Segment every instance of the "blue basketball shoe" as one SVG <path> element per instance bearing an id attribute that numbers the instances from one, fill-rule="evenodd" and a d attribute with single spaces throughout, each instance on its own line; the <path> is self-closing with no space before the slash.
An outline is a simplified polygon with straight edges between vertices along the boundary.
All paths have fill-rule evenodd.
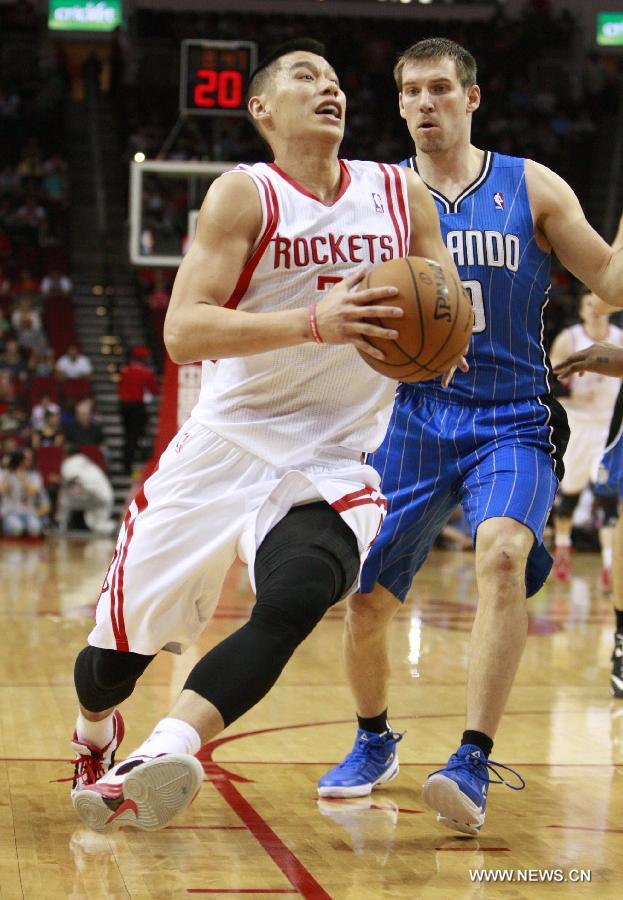
<path id="1" fill-rule="evenodd" d="M 402 735 L 388 731 L 381 734 L 359 729 L 352 750 L 343 761 L 319 779 L 318 794 L 322 797 L 357 797 L 369 795 L 373 788 L 389 782 L 399 773 L 399 762 L 395 745 L 402 739 Z"/>
<path id="2" fill-rule="evenodd" d="M 521 790 L 525 785 L 523 778 L 511 768 L 496 762 L 490 762 L 479 747 L 471 744 L 462 745 L 449 759 L 446 767 L 430 774 L 423 786 L 423 796 L 426 803 L 438 813 L 437 820 L 446 827 L 470 835 L 477 835 L 484 823 L 488 790 L 490 782 L 489 770 L 497 777 L 492 783 L 501 783 L 514 790 Z M 504 779 L 496 767 L 510 772 L 519 779 L 520 784 L 516 786 L 511 784 Z"/>

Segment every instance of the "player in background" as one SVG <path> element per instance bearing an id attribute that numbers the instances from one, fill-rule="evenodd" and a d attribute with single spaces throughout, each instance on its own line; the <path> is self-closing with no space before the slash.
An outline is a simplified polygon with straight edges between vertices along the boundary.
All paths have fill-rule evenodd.
<path id="1" fill-rule="evenodd" d="M 194 757 L 200 746 L 256 704 L 272 687 L 292 653 L 332 605 L 357 585 L 361 563 L 382 525 L 385 505 L 377 473 L 363 461 L 381 442 L 391 413 L 396 383 L 374 372 L 358 355 L 357 347 L 381 359 L 366 338 L 396 338 L 399 332 L 374 323 L 376 316 L 402 316 L 400 308 L 374 304 L 396 294 L 394 287 L 355 291 L 367 269 L 386 259 L 412 254 L 430 257 L 453 269 L 430 194 L 417 176 L 397 166 L 339 160 L 347 101 L 319 43 L 302 39 L 281 47 L 261 64 L 251 80 L 249 112 L 274 152 L 274 164 L 241 165 L 213 182 L 199 214 L 196 237 L 177 274 L 165 324 L 165 345 L 176 363 L 207 360 L 199 402 L 130 506 L 101 593 L 89 644 L 76 659 L 75 679 L 80 708 L 73 744 L 78 754 L 72 800 L 79 817 L 100 832 L 125 824 L 147 829 L 162 827 L 191 801 L 202 781 L 202 767 Z M 238 551 L 246 561 L 257 598 L 249 622 L 205 655 L 191 671 L 178 701 L 149 737 L 122 764 L 112 765 L 124 728 L 117 706 L 131 694 L 138 678 L 160 649 L 179 649 L 193 641 L 211 617 L 224 576 Z"/>
<path id="2" fill-rule="evenodd" d="M 462 504 L 475 544 L 478 607 L 471 635 L 465 728 L 458 748 L 443 769 L 428 776 L 423 796 L 445 826 L 476 835 L 484 822 L 492 745 L 525 645 L 528 619 L 526 599 L 541 587 L 551 568 L 551 557 L 542 544 L 542 535 L 563 470 L 562 453 L 568 437 L 567 416 L 550 394 L 550 372 L 542 339 L 542 316 L 548 298 L 550 255 L 553 249 L 562 263 L 606 302 L 623 306 L 623 253 L 615 251 L 590 227 L 570 186 L 542 164 L 478 149 L 471 142 L 471 120 L 481 102 L 474 59 L 465 49 L 450 40 L 435 38 L 416 43 L 400 57 L 394 69 L 401 115 L 406 121 L 417 152 L 403 163 L 419 173 L 429 187 L 440 214 L 442 233 L 473 302 L 475 321 L 467 374 L 459 371 L 445 391 L 437 381 L 400 386 L 386 438 L 373 458 L 388 499 L 388 517 L 362 572 L 361 593 L 349 598 L 345 634 L 346 666 L 355 701 L 359 727 L 351 754 L 319 781 L 320 796 L 359 796 L 398 773 L 397 739 L 388 723 L 389 626 L 437 534 L 457 503 Z"/>
<path id="3" fill-rule="evenodd" d="M 570 430 L 570 437 L 565 456 L 565 475 L 560 486 L 554 510 L 555 533 L 554 574 L 558 582 L 569 583 L 571 576 L 571 533 L 573 514 L 583 489 L 596 479 L 598 464 L 605 446 L 614 405 L 619 387 L 616 381 L 595 372 L 583 377 L 572 376 L 565 385 L 569 390 L 569 395 L 559 399 L 567 413 Z M 585 349 L 595 342 L 604 341 L 617 345 L 623 345 L 623 330 L 609 323 L 609 314 L 615 310 L 609 306 L 605 312 L 598 298 L 588 290 L 580 297 L 579 314 L 582 322 L 564 329 L 555 339 L 550 350 L 550 360 L 553 367 L 575 351 Z M 600 586 L 604 592 L 610 589 L 613 529 L 617 518 L 617 504 L 614 495 L 599 495 L 595 496 L 602 509 L 603 523 L 599 530 L 602 558 Z"/>
<path id="4" fill-rule="evenodd" d="M 605 450 L 602 458 L 597 488 L 612 492 L 619 498 L 619 517 L 613 534 L 612 589 L 615 621 L 614 644 L 611 660 L 610 689 L 613 696 L 623 699 L 623 385 L 615 405 Z M 584 376 L 587 372 L 619 379 L 623 377 L 623 347 L 606 342 L 599 342 L 575 352 L 557 364 L 554 370 L 557 376 L 562 379 Z M 623 217 L 618 236 L 623 237 Z"/>

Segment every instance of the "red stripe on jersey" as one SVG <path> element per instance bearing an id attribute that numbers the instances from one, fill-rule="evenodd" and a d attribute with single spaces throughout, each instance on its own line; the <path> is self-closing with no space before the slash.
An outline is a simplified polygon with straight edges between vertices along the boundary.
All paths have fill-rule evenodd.
<path id="1" fill-rule="evenodd" d="M 395 231 L 397 242 L 397 253 L 400 257 L 404 244 L 404 238 L 400 230 L 394 206 L 394 202 L 391 191 L 391 184 L 388 170 L 386 166 L 379 163 L 379 166 L 384 176 L 387 203 L 390 215 Z"/>
<path id="2" fill-rule="evenodd" d="M 262 176 L 258 176 L 264 190 L 267 213 L 267 222 L 265 230 L 253 254 L 242 270 L 233 292 L 225 304 L 226 308 L 235 309 L 248 289 L 252 276 L 277 228 L 279 214 L 277 196 L 270 182 L 265 182 Z"/>
<path id="3" fill-rule="evenodd" d="M 124 601 L 124 589 L 123 585 L 124 577 L 124 568 L 129 548 L 133 535 L 137 518 L 139 514 L 147 508 L 148 502 L 145 493 L 144 484 L 139 490 L 135 498 L 137 510 L 130 524 L 126 534 L 125 545 L 123 549 L 119 565 L 117 607 L 116 612 L 117 616 L 118 636 L 116 634 L 116 650 L 129 652 L 129 645 L 127 635 L 125 628 L 123 607 Z"/>
<path id="4" fill-rule="evenodd" d="M 410 233 L 410 215 L 408 214 L 405 193 L 402 180 L 401 175 L 397 166 L 391 164 L 390 168 L 394 176 L 399 212 L 404 228 L 404 255 L 409 255 Z"/>
<path id="5" fill-rule="evenodd" d="M 116 643 L 118 642 L 120 635 L 116 614 L 117 595 L 116 594 L 116 586 L 118 579 L 118 571 L 124 544 L 127 537 L 127 532 L 131 517 L 131 510 L 129 506 L 124 518 L 123 527 L 124 536 L 121 542 L 121 546 L 115 552 L 115 556 L 113 560 L 114 565 L 112 571 L 109 583 L 110 595 L 110 614 L 113 633 Z"/>
<path id="6" fill-rule="evenodd" d="M 318 197 L 309 191 L 293 179 L 284 171 L 274 163 L 268 164 L 270 168 L 283 178 L 289 184 L 296 190 L 303 195 L 320 203 L 324 206 L 331 207 L 342 197 L 350 185 L 352 179 L 349 171 L 343 160 L 338 160 L 340 168 L 340 186 L 337 194 L 334 200 L 329 204 L 325 203 Z"/>
<path id="7" fill-rule="evenodd" d="M 341 513 L 358 506 L 369 504 L 374 504 L 384 509 L 388 508 L 386 498 L 370 487 L 367 487 L 343 496 L 331 504 L 332 507 L 336 512 Z M 376 498 L 373 494 L 377 494 Z"/>

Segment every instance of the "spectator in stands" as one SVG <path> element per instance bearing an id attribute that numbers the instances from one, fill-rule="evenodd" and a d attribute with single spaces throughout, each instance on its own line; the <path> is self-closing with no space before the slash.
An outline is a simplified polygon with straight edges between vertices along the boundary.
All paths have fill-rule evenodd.
<path id="1" fill-rule="evenodd" d="M 9 320 L 6 316 L 1 305 L 0 307 L 0 350 L 4 345 L 5 341 L 8 337 L 11 332 L 11 324 Z"/>
<path id="2" fill-rule="evenodd" d="M 19 297 L 17 307 L 12 314 L 11 323 L 19 344 L 27 350 L 40 350 L 44 348 L 46 343 L 42 327 L 41 317 L 39 313 L 34 307 L 34 301 L 32 295 L 24 293 Z"/>
<path id="3" fill-rule="evenodd" d="M 0 411 L 3 412 L 9 408 L 10 404 L 14 402 L 15 398 L 15 389 L 13 384 L 13 380 L 9 369 L 0 369 Z"/>
<path id="4" fill-rule="evenodd" d="M 25 415 L 21 407 L 16 386 L 20 381 L 12 377 L 9 369 L 0 369 L 0 434 L 9 434 L 17 432 L 22 428 L 25 422 Z"/>
<path id="5" fill-rule="evenodd" d="M 90 377 L 92 370 L 92 365 L 88 357 L 80 353 L 78 346 L 75 344 L 71 344 L 65 353 L 57 360 L 56 367 L 56 375 L 60 380 L 86 377 Z"/>
<path id="6" fill-rule="evenodd" d="M 0 300 L 12 297 L 12 288 L 11 281 L 4 267 L 0 265 Z M 1 185 L 0 190 L 1 192 Z"/>
<path id="7" fill-rule="evenodd" d="M 30 376 L 47 377 L 54 375 L 55 367 L 54 354 L 52 348 L 46 347 L 34 350 L 28 362 L 28 371 Z"/>
<path id="8" fill-rule="evenodd" d="M 111 535 L 118 527 L 112 517 L 114 501 L 114 493 L 110 481 L 102 469 L 83 454 L 77 453 L 65 459 L 61 466 L 62 488 L 59 495 L 57 519 L 60 531 L 67 530 L 71 510 L 83 510 L 85 524 L 89 530 L 101 535 Z"/>
<path id="9" fill-rule="evenodd" d="M 148 403 L 158 391 L 158 383 L 153 370 L 146 365 L 150 353 L 146 347 L 139 345 L 132 348 L 129 363 L 122 368 L 118 388 L 118 395 L 124 432 L 124 444 L 123 463 L 125 473 L 131 474 L 138 447 L 146 431 L 148 420 Z"/>
<path id="10" fill-rule="evenodd" d="M 59 447 L 63 446 L 65 438 L 61 424 L 61 418 L 60 409 L 48 409 L 44 414 L 43 422 L 39 428 L 31 434 L 31 444 L 33 449 L 37 450 L 42 447 Z"/>
<path id="11" fill-rule="evenodd" d="M 34 197 L 30 196 L 26 200 L 17 210 L 14 214 L 12 224 L 16 232 L 25 241 L 31 241 L 41 246 L 45 238 L 48 222 L 48 215 L 44 207 L 38 203 Z"/>
<path id="12" fill-rule="evenodd" d="M 60 406 L 52 400 L 49 394 L 43 394 L 38 402 L 33 408 L 31 412 L 31 426 L 34 432 L 39 431 L 44 427 L 47 412 L 55 413 L 60 415 Z"/>
<path id="13" fill-rule="evenodd" d="M 12 294 L 17 297 L 23 293 L 36 294 L 39 287 L 39 283 L 37 279 L 29 268 L 22 268 L 12 284 Z"/>
<path id="14" fill-rule="evenodd" d="M 20 158 L 17 164 L 16 171 L 23 184 L 30 180 L 39 181 L 43 173 L 43 168 L 42 151 L 37 138 L 32 136 L 28 141 L 21 149 Z"/>
<path id="15" fill-rule="evenodd" d="M 25 380 L 27 376 L 27 364 L 25 360 L 24 355 L 17 340 L 11 339 L 6 342 L 3 352 L 0 355 L 0 371 L 9 370 L 12 379 L 16 379 Z"/>
<path id="16" fill-rule="evenodd" d="M 10 455 L 7 469 L 0 474 L 0 496 L 3 531 L 5 535 L 16 536 L 28 535 L 37 536 L 42 533 L 43 525 L 50 508 L 48 499 L 40 474 L 32 468 L 33 455 L 31 451 L 17 450 Z"/>
<path id="17" fill-rule="evenodd" d="M 67 164 L 59 154 L 55 154 L 43 162 L 42 169 L 42 182 L 41 186 L 46 200 L 63 206 L 67 198 Z"/>
<path id="18" fill-rule="evenodd" d="M 69 453 L 78 453 L 81 447 L 87 445 L 95 445 L 104 450 L 103 444 L 104 438 L 103 431 L 94 414 L 94 404 L 92 397 L 86 397 L 76 403 L 74 420 L 67 423 L 62 427 Z"/>
<path id="19" fill-rule="evenodd" d="M 169 303 L 171 292 L 171 288 L 164 275 L 163 270 L 156 270 L 154 276 L 152 288 L 148 296 L 148 301 L 149 305 L 152 310 L 166 310 Z"/>
<path id="20" fill-rule="evenodd" d="M 164 323 L 172 289 L 166 280 L 162 270 L 156 270 L 153 283 L 152 288 L 148 296 L 148 304 L 150 308 L 150 315 L 154 334 L 158 339 L 162 339 Z"/>
<path id="21" fill-rule="evenodd" d="M 58 269 L 54 269 L 42 279 L 40 286 L 40 292 L 44 298 L 51 296 L 71 296 L 73 289 L 73 283 L 70 277 L 63 273 Z"/>

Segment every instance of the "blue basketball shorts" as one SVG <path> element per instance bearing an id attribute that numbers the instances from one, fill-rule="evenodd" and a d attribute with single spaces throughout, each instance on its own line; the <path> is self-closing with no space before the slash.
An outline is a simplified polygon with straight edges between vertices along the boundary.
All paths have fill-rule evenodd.
<path id="1" fill-rule="evenodd" d="M 605 449 L 600 463 L 595 490 L 596 494 L 605 495 L 617 494 L 623 499 L 623 384 L 615 404 Z"/>
<path id="2" fill-rule="evenodd" d="M 400 384 L 385 440 L 368 461 L 381 474 L 381 488 L 388 501 L 388 513 L 382 529 L 363 567 L 360 590 L 369 593 L 378 582 L 403 602 L 415 576 L 456 505 L 461 504 L 474 542 L 479 524 L 491 517 L 510 517 L 528 526 L 536 537 L 525 572 L 528 597 L 540 589 L 551 569 L 552 559 L 541 540 L 559 482 L 564 473 L 562 458 L 569 434 L 566 415 L 561 405 L 551 397 L 477 407 L 438 398 L 415 385 Z"/>

